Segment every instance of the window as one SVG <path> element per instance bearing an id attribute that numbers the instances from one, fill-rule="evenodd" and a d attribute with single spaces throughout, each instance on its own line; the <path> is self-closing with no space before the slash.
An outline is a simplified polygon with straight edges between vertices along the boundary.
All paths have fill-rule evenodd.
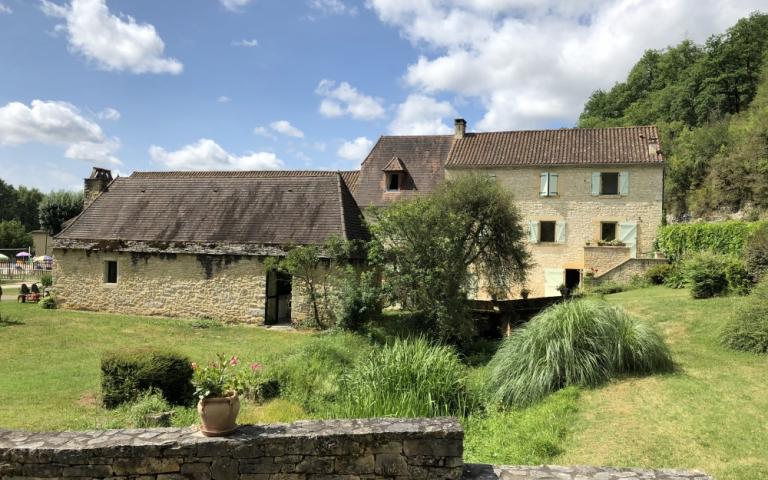
<path id="1" fill-rule="evenodd" d="M 540 196 L 545 197 L 554 196 L 558 196 L 558 174 L 549 172 L 542 172 L 540 175 Z"/>
<path id="2" fill-rule="evenodd" d="M 400 190 L 400 174 L 396 173 L 388 173 L 387 176 L 387 191 L 395 191 Z"/>
<path id="3" fill-rule="evenodd" d="M 619 195 L 619 173 L 612 172 L 610 173 L 600 173 L 601 178 L 600 185 L 601 185 L 600 192 L 601 195 Z"/>
<path id="4" fill-rule="evenodd" d="M 600 240 L 605 242 L 609 242 L 615 240 L 616 240 L 617 228 L 617 223 L 613 222 L 601 222 Z"/>
<path id="5" fill-rule="evenodd" d="M 555 234 L 556 226 L 556 222 L 552 221 L 541 221 L 540 224 L 540 229 L 539 242 L 555 242 L 556 235 Z"/>
<path id="6" fill-rule="evenodd" d="M 116 261 L 104 261 L 104 283 L 114 284 L 117 283 L 118 270 Z"/>

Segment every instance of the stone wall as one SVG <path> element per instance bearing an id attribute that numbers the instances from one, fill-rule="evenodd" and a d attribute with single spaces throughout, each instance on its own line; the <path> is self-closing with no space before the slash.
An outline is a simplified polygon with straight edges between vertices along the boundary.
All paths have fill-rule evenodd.
<path id="1" fill-rule="evenodd" d="M 598 274 L 594 279 L 598 282 L 610 281 L 620 283 L 628 283 L 635 277 L 643 276 L 648 269 L 659 265 L 668 263 L 668 259 L 656 259 L 647 258 L 643 259 L 629 259 L 612 269 L 602 274 Z"/>
<path id="2" fill-rule="evenodd" d="M 584 248 L 587 242 L 595 242 L 599 236 L 600 222 L 634 222 L 638 224 L 637 239 L 637 257 L 653 251 L 653 243 L 662 220 L 663 186 L 663 166 L 622 165 L 618 166 L 508 168 L 482 169 L 481 173 L 494 177 L 514 195 L 515 203 L 522 215 L 523 225 L 527 231 L 530 221 L 565 221 L 565 243 L 540 243 L 529 245 L 535 265 L 529 272 L 527 288 L 531 291 L 531 297 L 544 296 L 544 269 L 584 269 Z M 629 188 L 627 196 L 591 196 L 591 173 L 596 172 L 620 172 L 629 173 Z M 541 172 L 558 173 L 558 196 L 542 198 L 539 194 Z M 448 179 L 479 170 L 446 169 L 446 175 Z M 519 288 L 509 294 L 514 298 L 519 295 Z"/>
<path id="3" fill-rule="evenodd" d="M 618 246 L 593 246 L 584 246 L 584 267 L 587 272 L 592 272 L 596 277 L 627 261 L 630 257 L 630 248 Z"/>
<path id="4" fill-rule="evenodd" d="M 296 422 L 290 425 L 243 426 L 232 436 L 224 438 L 205 438 L 193 429 L 118 430 L 79 432 L 41 433 L 0 431 L 0 478 L 73 478 L 168 479 L 328 480 L 421 479 L 461 479 L 463 472 L 463 431 L 456 418 L 435 418 L 431 419 L 381 419 Z"/>
<path id="5" fill-rule="evenodd" d="M 56 248 L 55 292 L 61 308 L 129 314 L 200 318 L 207 317 L 228 322 L 263 323 L 265 313 L 266 279 L 264 257 L 244 255 L 226 255 L 92 251 L 77 249 Z M 105 261 L 116 261 L 118 265 L 118 282 L 113 284 L 104 282 Z M 295 321 L 307 310 L 300 307 L 304 299 L 297 291 L 293 299 Z"/>

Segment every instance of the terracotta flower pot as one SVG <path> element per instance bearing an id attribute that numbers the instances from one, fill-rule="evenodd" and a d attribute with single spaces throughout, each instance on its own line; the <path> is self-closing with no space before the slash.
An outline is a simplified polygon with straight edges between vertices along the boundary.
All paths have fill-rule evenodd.
<path id="1" fill-rule="evenodd" d="M 240 408 L 240 402 L 236 393 L 227 396 L 201 399 L 198 404 L 198 410 L 201 420 L 201 433 L 206 436 L 210 437 L 227 435 L 237 429 L 236 419 Z"/>

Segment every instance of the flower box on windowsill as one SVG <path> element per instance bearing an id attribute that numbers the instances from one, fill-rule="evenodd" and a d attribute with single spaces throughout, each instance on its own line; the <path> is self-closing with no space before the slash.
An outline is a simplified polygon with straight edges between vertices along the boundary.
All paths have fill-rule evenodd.
<path id="1" fill-rule="evenodd" d="M 597 246 L 606 247 L 625 247 L 626 245 L 625 243 L 617 240 L 614 240 L 610 241 L 597 241 Z"/>

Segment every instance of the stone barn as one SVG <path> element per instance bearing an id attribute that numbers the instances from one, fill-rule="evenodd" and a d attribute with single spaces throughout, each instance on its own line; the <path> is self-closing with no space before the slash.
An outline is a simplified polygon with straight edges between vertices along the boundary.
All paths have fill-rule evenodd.
<path id="1" fill-rule="evenodd" d="M 57 260 L 56 295 L 62 308 L 130 314 L 213 318 L 225 321 L 273 324 L 301 320 L 309 313 L 306 300 L 289 276 L 265 267 L 266 258 L 283 256 L 289 246 L 322 245 L 332 236 L 347 240 L 366 240 L 368 234 L 349 187 L 354 188 L 355 172 L 138 172 L 106 182 L 86 182 L 87 206 L 54 240 L 54 254 Z"/>

